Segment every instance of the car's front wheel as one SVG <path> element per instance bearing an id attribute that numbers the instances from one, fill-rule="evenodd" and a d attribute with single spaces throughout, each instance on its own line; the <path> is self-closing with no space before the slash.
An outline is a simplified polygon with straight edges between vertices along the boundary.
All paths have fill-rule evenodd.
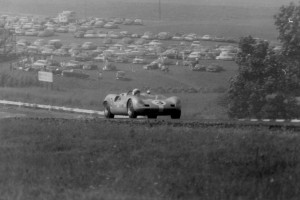
<path id="1" fill-rule="evenodd" d="M 179 110 L 175 111 L 175 112 L 171 114 L 171 119 L 180 119 L 181 115 L 181 110 Z"/>
<path id="2" fill-rule="evenodd" d="M 133 107 L 133 103 L 132 100 L 129 100 L 127 104 L 127 111 L 129 118 L 137 118 L 137 114 L 135 112 Z"/>
<path id="3" fill-rule="evenodd" d="M 107 102 L 105 102 L 104 105 L 104 116 L 107 118 L 114 118 L 114 115 L 111 113 L 110 108 Z"/>

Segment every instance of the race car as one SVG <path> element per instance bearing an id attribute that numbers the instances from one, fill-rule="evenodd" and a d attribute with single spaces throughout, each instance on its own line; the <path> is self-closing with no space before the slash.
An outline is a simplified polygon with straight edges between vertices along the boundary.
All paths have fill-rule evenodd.
<path id="1" fill-rule="evenodd" d="M 168 98 L 162 95 L 152 95 L 149 91 L 146 93 L 141 93 L 139 89 L 135 89 L 126 93 L 116 94 L 110 94 L 106 96 L 103 102 L 104 110 L 104 116 L 107 118 L 114 118 L 115 115 L 122 115 L 129 116 L 129 118 L 137 118 L 137 116 L 146 116 L 154 119 L 158 116 L 163 116 L 170 115 L 172 119 L 180 119 L 181 115 L 181 102 L 179 98 L 175 96 L 169 97 Z"/>

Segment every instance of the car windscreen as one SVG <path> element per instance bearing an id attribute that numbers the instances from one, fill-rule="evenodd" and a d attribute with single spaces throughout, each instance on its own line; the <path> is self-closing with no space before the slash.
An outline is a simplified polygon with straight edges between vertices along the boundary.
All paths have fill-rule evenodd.
<path id="1" fill-rule="evenodd" d="M 161 100 L 166 99 L 166 97 L 162 95 L 156 95 L 146 94 L 142 94 L 143 97 L 149 99 Z"/>

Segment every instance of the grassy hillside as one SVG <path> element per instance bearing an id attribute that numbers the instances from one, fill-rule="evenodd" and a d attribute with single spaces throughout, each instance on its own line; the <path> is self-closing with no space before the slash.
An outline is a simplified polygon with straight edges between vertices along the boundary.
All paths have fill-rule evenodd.
<path id="1" fill-rule="evenodd" d="M 0 121 L 0 196 L 5 199 L 63 199 L 67 200 L 118 199 L 245 199 L 297 199 L 299 195 L 299 167 L 300 160 L 299 151 L 300 135 L 287 132 L 271 132 L 267 130 L 257 129 L 188 128 L 163 126 L 159 127 L 146 126 L 112 124 L 107 121 L 44 120 L 26 119 L 19 120 L 7 119 Z"/>

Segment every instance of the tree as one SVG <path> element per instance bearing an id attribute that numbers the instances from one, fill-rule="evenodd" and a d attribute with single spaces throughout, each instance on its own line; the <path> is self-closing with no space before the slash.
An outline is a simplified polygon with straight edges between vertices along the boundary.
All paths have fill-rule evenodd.
<path id="1" fill-rule="evenodd" d="M 269 45 L 268 41 L 256 40 L 250 36 L 241 38 L 239 44 L 240 52 L 238 53 L 236 61 L 239 66 L 239 70 L 237 76 L 231 79 L 230 88 L 228 94 L 230 100 L 229 107 L 229 116 L 237 118 L 251 117 L 264 118 L 295 118 L 300 116 L 300 107 L 295 98 L 300 96 L 300 86 L 299 82 L 300 78 L 300 4 L 290 3 L 289 5 L 280 7 L 279 12 L 274 17 L 276 26 L 279 33 L 278 38 L 283 48 L 279 51 L 275 51 Z"/>
<path id="2" fill-rule="evenodd" d="M 278 32 L 279 30 L 279 35 L 278 40 L 282 43 L 283 49 L 283 54 L 284 54 L 290 57 L 294 57 L 295 56 L 299 58 L 300 56 L 300 4 L 298 5 L 293 4 L 295 3 L 290 3 L 289 5 L 285 6 L 281 6 L 278 14 L 274 15 L 275 20 L 275 24 L 277 27 Z"/>
<path id="3" fill-rule="evenodd" d="M 293 59 L 282 52 L 274 52 L 267 41 L 260 40 L 256 40 L 250 36 L 241 38 L 239 44 L 240 52 L 238 53 L 236 61 L 239 66 L 238 74 L 233 78 L 231 80 L 228 96 L 230 100 L 229 107 L 229 116 L 236 118 L 254 117 L 259 118 L 294 118 L 299 116 L 300 110 L 295 99 L 296 95 L 299 95 L 300 87 L 299 81 L 300 75 L 299 71 L 300 65 L 298 59 Z"/>

